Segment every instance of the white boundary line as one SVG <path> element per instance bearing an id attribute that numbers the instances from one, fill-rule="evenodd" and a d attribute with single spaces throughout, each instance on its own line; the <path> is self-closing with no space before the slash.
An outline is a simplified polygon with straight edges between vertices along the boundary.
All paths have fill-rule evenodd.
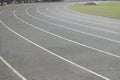
<path id="1" fill-rule="evenodd" d="M 94 22 L 95 20 L 94 21 L 90 21 L 93 19 L 89 20 L 91 19 L 87 20 L 85 18 L 89 19 L 87 18 L 89 17 L 77 16 L 76 14 L 77 18 L 74 17 L 74 16 L 71 15 L 73 15 L 75 14 L 73 14 L 65 12 L 61 12 L 68 15 L 70 15 L 69 18 L 68 16 L 64 15 L 61 14 L 61 16 L 67 17 L 67 18 L 74 19 L 78 21 L 83 21 L 89 23 L 91 23 L 103 26 L 108 27 L 119 27 L 119 25 L 117 25 L 111 26 L 111 24 L 106 22 L 105 24 L 97 22 Z M 55 9 L 60 12 L 60 9 L 58 7 L 57 5 Z M 72 16 L 71 18 L 70 16 Z M 79 20 L 78 18 L 79 17 Z M 82 19 L 81 20 L 81 18 L 82 18 Z M 96 20 L 96 21 L 97 21 L 98 20 Z"/>
<path id="2" fill-rule="evenodd" d="M 118 32 L 113 31 L 109 30 L 102 29 L 94 27 L 92 27 L 85 25 L 74 22 L 68 21 L 63 19 L 59 19 L 60 18 L 54 17 L 56 18 L 62 21 L 73 24 L 86 27 L 88 28 L 95 29 L 101 31 L 109 32 L 110 33 L 119 34 L 120 36 L 120 33 Z M 48 9 L 48 8 L 47 6 L 46 10 L 51 13 L 56 15 L 56 14 Z"/>
<path id="3" fill-rule="evenodd" d="M 103 19 L 107 19 L 107 17 L 105 18 L 101 16 L 94 16 L 92 15 L 94 18 L 89 18 L 87 17 L 89 19 L 91 20 L 92 19 L 92 20 L 96 20 L 96 21 L 103 21 L 103 22 L 107 22 L 108 23 L 120 24 L 120 23 L 116 23 L 116 22 L 108 21 Z M 64 6 L 64 10 L 72 11 L 67 8 L 69 6 L 74 4 L 68 4 L 68 5 Z M 78 15 L 70 14 L 69 12 L 68 14 L 70 14 L 70 15 L 74 15 L 74 16 L 82 17 Z M 98 19 L 95 19 L 95 17 L 100 17 L 99 20 Z M 85 14 L 85 15 L 90 16 L 89 14 Z M 111 19 L 112 20 L 111 18 L 108 18 L 108 19 Z M 82 14 L 82 13 L 79 13 Z M 75 11 L 74 11 L 75 12 Z M 113 20 L 114 20 L 114 19 Z"/>
<path id="4" fill-rule="evenodd" d="M 2 56 L 0 56 L 0 60 L 2 60 L 7 67 L 10 68 L 18 77 L 21 78 L 22 80 L 28 80 L 15 69 Z M 5 26 L 6 27 L 6 25 L 1 21 L 1 19 L 0 19 L 0 22 L 3 24 L 3 26 Z M 5 11 L 4 10 L 1 11 L 0 14 Z M 9 27 L 7 26 L 7 27 Z"/>
<path id="5" fill-rule="evenodd" d="M 28 39 L 19 34 L 10 28 L 3 22 L 0 20 L 0 21 L 5 27 L 6 28 L 18 36 L 30 43 L 38 47 L 51 54 L 69 63 L 75 66 L 88 72 L 93 74 L 106 80 L 110 80 L 110 79 L 97 73 L 86 68 L 75 63 L 69 60 L 65 59 L 65 58 L 58 55 L 52 52 L 41 46 L 37 44 L 32 41 L 31 41 Z M 26 80 L 26 79 L 25 78 L 25 80 Z"/>
<path id="6" fill-rule="evenodd" d="M 80 43 L 69 39 L 64 37 L 62 37 L 53 33 L 47 31 L 43 29 L 33 25 L 23 20 L 17 16 L 16 16 L 15 11 L 14 9 L 13 15 L 15 16 L 15 18 L 16 18 L 22 22 L 34 28 L 44 32 L 46 33 L 54 36 L 67 41 L 81 46 L 91 49 L 95 51 L 103 53 L 117 58 L 120 59 L 120 56 L 113 54 L 109 52 L 106 52 L 102 50 L 91 47 Z M 56 23 L 55 25 L 57 25 Z M 47 21 L 47 23 L 48 23 L 48 22 Z M 50 22 L 49 21 L 49 23 L 50 23 Z M 52 24 L 53 24 L 53 23 L 52 22 Z"/>
<path id="7" fill-rule="evenodd" d="M 115 40 L 103 37 L 89 33 L 82 31 L 78 30 L 68 27 L 60 25 L 57 27 L 59 27 L 70 30 L 81 33 L 91 36 L 92 36 L 103 39 L 108 40 L 113 42 L 118 43 L 120 44 L 120 41 Z M 52 18 L 58 20 L 57 18 L 44 14 L 38 10 L 38 9 L 37 7 L 37 12 L 44 16 L 46 16 L 50 18 Z M 32 17 L 38 20 L 42 20 L 40 18 L 36 17 L 35 17 L 31 15 L 27 12 L 29 10 L 26 10 L 27 14 Z M 45 20 L 44 19 L 44 21 L 45 21 Z"/>
<path id="8" fill-rule="evenodd" d="M 28 80 L 23 76 L 15 69 L 2 57 L 0 55 L 0 59 L 4 62 L 4 64 L 8 65 L 6 66 L 8 67 L 19 77 L 23 80 Z M 0 21 L 1 23 L 1 19 Z M 2 22 L 2 24 L 3 24 L 3 23 Z"/>

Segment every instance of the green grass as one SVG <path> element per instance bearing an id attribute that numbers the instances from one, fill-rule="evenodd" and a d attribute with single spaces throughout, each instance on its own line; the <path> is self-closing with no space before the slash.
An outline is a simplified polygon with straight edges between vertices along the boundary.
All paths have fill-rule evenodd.
<path id="1" fill-rule="evenodd" d="M 91 14 L 96 15 L 107 17 L 113 18 L 120 19 L 120 2 L 102 2 L 97 5 L 90 5 L 76 4 L 72 5 L 68 7 L 69 9 L 83 13 Z"/>

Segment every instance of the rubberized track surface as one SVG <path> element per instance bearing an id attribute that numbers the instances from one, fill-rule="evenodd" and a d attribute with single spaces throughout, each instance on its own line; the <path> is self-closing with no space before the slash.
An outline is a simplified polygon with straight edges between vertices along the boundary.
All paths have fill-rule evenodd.
<path id="1" fill-rule="evenodd" d="M 32 3 L 33 4 L 28 4 L 12 5 L 0 12 L 0 80 L 120 80 L 120 20 L 118 20 L 107 18 L 96 16 L 85 14 L 74 12 L 67 9 L 65 7 L 72 3 L 40 3 L 36 4 Z"/>

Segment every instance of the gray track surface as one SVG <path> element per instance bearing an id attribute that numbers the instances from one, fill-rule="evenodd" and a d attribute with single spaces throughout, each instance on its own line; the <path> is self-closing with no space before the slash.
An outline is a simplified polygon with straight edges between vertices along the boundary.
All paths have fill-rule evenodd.
<path id="1" fill-rule="evenodd" d="M 92 71 L 110 79 L 111 80 L 120 80 L 120 20 L 118 20 L 96 16 L 71 11 L 65 8 L 64 7 L 72 3 L 35 3 L 37 4 L 31 3 L 33 4 L 24 4 L 14 5 L 10 6 L 3 11 L 0 15 L 0 18 L 2 22 L 8 26 L 8 27 L 29 40 L 32 41 L 38 45 L 43 47 L 48 50 L 68 60 L 86 68 Z M 101 77 L 91 73 L 68 62 L 55 56 L 48 52 L 23 39 L 9 30 L 1 23 L 0 24 L 0 56 L 1 56 L 15 69 L 28 80 L 106 80 L 102 78 Z M 16 74 L 10 69 L 1 61 L 0 62 L 0 80 L 21 80 L 19 76 Z"/>

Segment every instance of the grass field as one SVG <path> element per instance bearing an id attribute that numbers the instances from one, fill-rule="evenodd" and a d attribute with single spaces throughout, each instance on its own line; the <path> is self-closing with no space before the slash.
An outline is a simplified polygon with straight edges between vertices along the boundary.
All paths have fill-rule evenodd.
<path id="1" fill-rule="evenodd" d="M 90 5 L 76 4 L 72 5 L 68 7 L 69 9 L 83 13 L 91 14 L 96 15 L 107 17 L 113 18 L 120 19 L 120 2 L 102 2 L 97 5 Z"/>

